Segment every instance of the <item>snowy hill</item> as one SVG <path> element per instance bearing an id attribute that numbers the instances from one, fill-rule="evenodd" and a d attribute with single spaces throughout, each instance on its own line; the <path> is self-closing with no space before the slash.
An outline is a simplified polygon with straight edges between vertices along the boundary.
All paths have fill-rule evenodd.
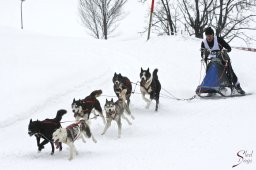
<path id="1" fill-rule="evenodd" d="M 122 139 L 117 139 L 117 128 L 114 123 L 104 137 L 100 135 L 103 129 L 102 120 L 92 120 L 92 130 L 99 142 L 95 144 L 89 141 L 85 144 L 79 141 L 75 144 L 81 153 L 71 163 L 67 161 L 68 151 L 66 146 L 61 153 L 56 152 L 54 156 L 50 156 L 50 148 L 49 144 L 40 154 L 36 150 L 36 140 L 27 136 L 27 126 L 30 118 L 42 120 L 47 117 L 54 117 L 57 110 L 63 108 L 68 110 L 68 114 L 64 116 L 64 120 L 74 120 L 70 105 L 74 98 L 84 98 L 94 89 L 103 89 L 103 96 L 98 98 L 103 106 L 107 96 L 114 96 L 111 82 L 114 72 L 121 73 L 127 76 L 134 82 L 138 81 L 140 68 L 159 68 L 159 77 L 163 88 L 178 97 L 185 98 L 192 96 L 199 80 L 200 74 L 200 63 L 198 47 L 201 40 L 196 40 L 180 37 L 151 39 L 150 43 L 140 39 L 128 41 L 105 41 L 87 40 L 80 38 L 68 38 L 44 36 L 32 33 L 8 29 L 1 27 L 1 82 L 1 105 L 2 111 L 0 124 L 2 132 L 1 153 L 1 166 L 5 169 L 15 169 L 28 165 L 27 169 L 41 169 L 61 166 L 66 169 L 85 166 L 90 169 L 101 169 L 106 166 L 112 169 L 218 169 L 230 169 L 238 160 L 236 153 L 240 150 L 255 150 L 255 138 L 253 134 L 255 127 L 255 95 L 222 100 L 202 100 L 197 98 L 189 102 L 172 100 L 164 97 L 160 98 L 159 112 L 153 112 L 154 102 L 149 110 L 145 109 L 145 104 L 140 95 L 134 94 L 131 99 L 131 110 L 136 118 L 131 127 L 124 123 Z M 253 53 L 233 50 L 232 55 L 233 65 L 245 90 L 254 93 L 255 77 L 254 63 L 255 58 Z M 249 165 L 243 164 L 240 168 L 255 169 L 255 163 Z M 139 93 L 138 86 L 135 91 Z M 166 94 L 163 89 L 161 94 Z"/>
<path id="2" fill-rule="evenodd" d="M 255 160 L 256 140 L 254 133 L 256 128 L 255 119 L 255 101 L 256 71 L 254 67 L 256 61 L 255 53 L 241 51 L 234 49 L 230 53 L 233 67 L 245 91 L 253 93 L 253 95 L 243 97 L 214 100 L 205 100 L 198 98 L 191 101 L 179 101 L 165 97 L 168 92 L 179 98 L 188 98 L 193 96 L 200 79 L 200 70 L 204 76 L 204 68 L 200 69 L 200 54 L 199 49 L 201 40 L 182 36 L 170 37 L 153 37 L 150 41 L 146 42 L 144 37 L 137 37 L 133 34 L 128 37 L 117 38 L 106 41 L 80 37 L 51 36 L 37 33 L 27 30 L 22 31 L 8 24 L 2 24 L 6 26 L 0 25 L 0 81 L 1 116 L 0 123 L 1 134 L 0 149 L 0 168 L 5 170 L 24 169 L 89 169 L 97 170 L 105 168 L 115 170 L 125 169 L 142 170 L 158 170 L 175 169 L 179 170 L 196 169 L 200 170 L 235 169 L 252 170 L 256 168 Z M 160 99 L 159 112 L 154 111 L 154 101 L 149 109 L 145 108 L 145 103 L 139 94 L 139 87 L 133 84 L 136 93 L 132 95 L 130 108 L 135 118 L 131 127 L 124 122 L 121 140 L 117 138 L 117 127 L 114 122 L 105 135 L 100 135 L 104 127 L 101 119 L 91 120 L 92 131 L 99 143 L 95 144 L 90 140 L 85 144 L 78 140 L 75 144 L 80 154 L 72 161 L 68 161 L 68 148 L 65 144 L 62 152 L 56 151 L 54 155 L 50 155 L 51 147 L 48 143 L 42 152 L 37 153 L 36 140 L 27 134 L 27 126 L 31 118 L 41 120 L 54 117 L 58 109 L 67 109 L 68 113 L 63 117 L 63 121 L 70 121 L 75 120 L 70 106 L 73 98 L 81 99 L 90 94 L 92 90 L 103 89 L 103 94 L 99 99 L 103 107 L 106 99 L 112 97 L 116 100 L 112 87 L 112 78 L 115 72 L 129 77 L 131 81 L 136 83 L 139 79 L 140 67 L 145 68 L 149 67 L 152 72 L 155 67 L 159 69 L 158 75 L 163 88 Z M 244 156 L 241 164 L 235 168 L 231 167 L 240 162 L 237 153 L 242 150 L 253 153 L 253 157 Z M 8 5 L 15 2 L 8 0 Z M 63 123 L 64 128 L 70 123 Z"/>
<path id="3" fill-rule="evenodd" d="M 54 35 L 77 37 L 88 37 L 88 35 L 81 23 L 79 16 L 78 9 L 78 0 L 43 0 L 27 0 L 23 2 L 23 21 L 24 29 L 44 34 L 50 35 Z M 144 5 L 135 1 L 128 1 L 125 6 L 124 13 L 124 20 L 121 21 L 119 26 L 117 30 L 111 37 L 120 38 L 128 38 L 130 39 L 138 36 L 138 32 L 142 31 L 146 24 L 145 22 L 145 18 L 148 9 L 146 4 Z M 10 0 L 6 1 L 2 0 L 0 2 L 0 25 L 11 27 L 19 28 L 21 27 L 20 6 L 20 0 Z"/>

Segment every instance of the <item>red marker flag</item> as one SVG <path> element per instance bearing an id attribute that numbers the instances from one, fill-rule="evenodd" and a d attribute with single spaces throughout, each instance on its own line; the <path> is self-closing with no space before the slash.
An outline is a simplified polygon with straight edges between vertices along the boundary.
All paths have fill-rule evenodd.
<path id="1" fill-rule="evenodd" d="M 148 34 L 147 40 L 149 40 L 150 36 L 151 26 L 152 20 L 152 16 L 154 9 L 154 0 L 152 0 L 151 6 L 150 17 L 149 23 Z"/>
<path id="2" fill-rule="evenodd" d="M 151 13 L 153 13 L 154 9 L 154 0 L 152 0 L 151 7 Z"/>

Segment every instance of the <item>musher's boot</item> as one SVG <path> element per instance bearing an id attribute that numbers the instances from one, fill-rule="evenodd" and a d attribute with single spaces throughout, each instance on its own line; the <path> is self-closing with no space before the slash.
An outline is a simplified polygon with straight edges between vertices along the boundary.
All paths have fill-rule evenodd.
<path id="1" fill-rule="evenodd" d="M 245 91 L 241 88 L 240 84 L 237 84 L 235 87 L 235 88 L 237 91 L 239 93 L 243 95 L 245 94 Z"/>

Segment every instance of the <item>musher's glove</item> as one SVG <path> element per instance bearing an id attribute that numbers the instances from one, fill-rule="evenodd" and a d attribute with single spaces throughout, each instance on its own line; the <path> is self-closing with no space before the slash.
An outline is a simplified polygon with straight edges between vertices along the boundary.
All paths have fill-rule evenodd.
<path id="1" fill-rule="evenodd" d="M 223 49 L 220 51 L 224 54 L 228 52 L 227 49 Z"/>

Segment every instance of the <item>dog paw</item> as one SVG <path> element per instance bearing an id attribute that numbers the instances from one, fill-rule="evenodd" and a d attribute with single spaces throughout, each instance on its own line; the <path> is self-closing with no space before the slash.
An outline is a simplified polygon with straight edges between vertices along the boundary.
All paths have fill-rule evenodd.
<path id="1" fill-rule="evenodd" d="M 103 124 L 106 125 L 106 122 L 104 118 Z"/>
<path id="2" fill-rule="evenodd" d="M 54 155 L 54 152 L 51 152 L 51 155 Z"/>
<path id="3" fill-rule="evenodd" d="M 146 106 L 146 109 L 149 109 L 151 102 L 148 102 Z"/>
<path id="4" fill-rule="evenodd" d="M 145 108 L 148 109 L 149 109 L 150 105 L 151 104 L 147 104 Z"/>
<path id="5" fill-rule="evenodd" d="M 42 151 L 40 150 L 44 149 L 44 146 L 39 146 L 38 149 L 38 151 Z"/>

